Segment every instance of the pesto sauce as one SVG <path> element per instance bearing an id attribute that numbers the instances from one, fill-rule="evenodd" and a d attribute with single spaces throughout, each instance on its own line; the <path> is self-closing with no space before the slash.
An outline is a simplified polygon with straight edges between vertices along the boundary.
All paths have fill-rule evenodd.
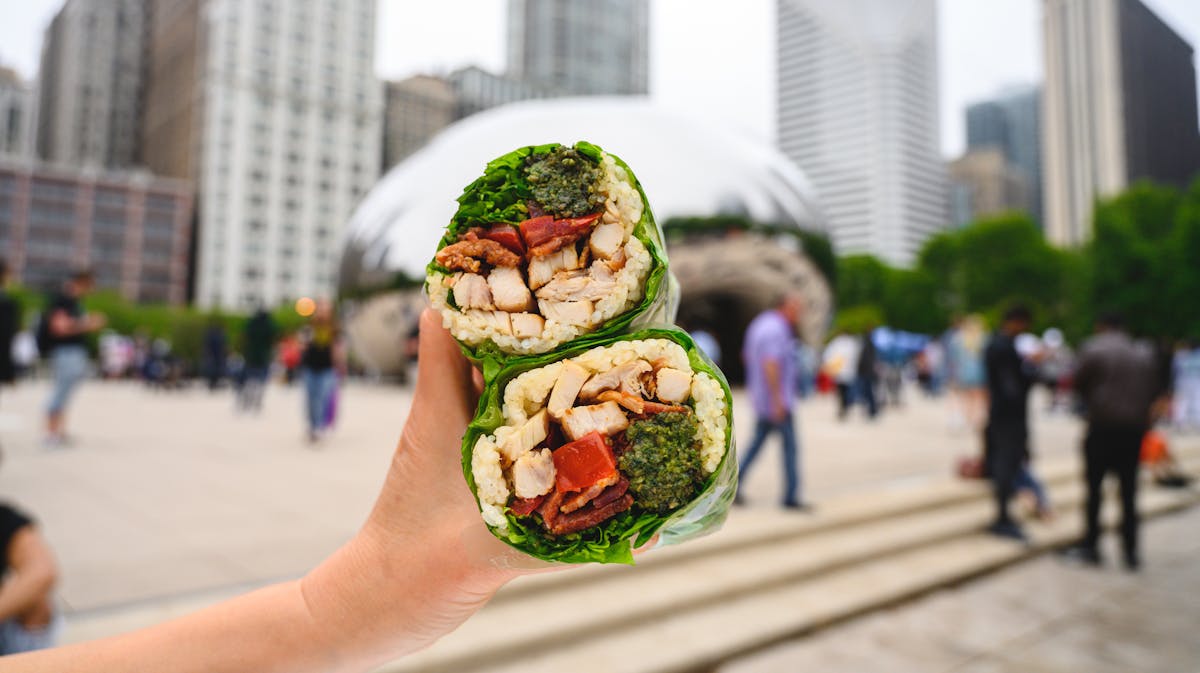
<path id="1" fill-rule="evenodd" d="M 629 491 L 633 495 L 635 504 L 649 511 L 664 513 L 677 509 L 694 497 L 703 478 L 699 442 L 696 437 L 698 425 L 693 414 L 681 412 L 666 412 L 632 422 L 626 432 L 629 447 L 618 459 L 619 469 L 629 481 Z"/>
<path id="2" fill-rule="evenodd" d="M 600 191 L 601 169 L 596 163 L 573 148 L 559 147 L 531 162 L 528 167 L 526 178 L 535 201 L 545 212 L 558 218 L 574 218 L 594 213 L 604 207 L 605 195 Z"/>

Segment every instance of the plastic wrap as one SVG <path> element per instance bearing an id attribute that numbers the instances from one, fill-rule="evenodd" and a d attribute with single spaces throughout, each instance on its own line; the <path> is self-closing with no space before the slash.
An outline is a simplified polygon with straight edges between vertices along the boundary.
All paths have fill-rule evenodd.
<path id="1" fill-rule="evenodd" d="M 704 481 L 698 494 L 683 507 L 666 514 L 626 511 L 593 528 L 569 535 L 552 536 L 506 512 L 508 529 L 489 527 L 498 538 L 522 552 L 547 561 L 571 563 L 593 562 L 633 564 L 633 549 L 643 547 L 657 535 L 659 546 L 675 544 L 713 532 L 723 524 L 736 491 L 737 467 L 733 438 L 732 397 L 728 383 L 718 367 L 699 349 L 685 332 L 670 327 L 650 327 L 621 335 L 592 338 L 583 343 L 540 356 L 528 356 L 513 361 L 493 376 L 488 377 L 474 420 L 469 426 L 462 444 L 462 462 L 464 475 L 478 505 L 477 487 L 472 468 L 473 449 L 481 436 L 491 434 L 504 423 L 503 409 L 504 389 L 518 374 L 578 355 L 592 348 L 624 341 L 661 338 L 675 342 L 684 348 L 694 373 L 706 373 L 720 383 L 725 399 L 725 449 L 719 465 Z"/>
<path id="2" fill-rule="evenodd" d="M 677 284 L 667 273 L 667 257 L 662 230 L 654 218 L 646 194 L 630 167 L 618 157 L 584 141 L 579 141 L 573 147 L 581 153 L 598 161 L 605 153 L 622 167 L 641 197 L 643 206 L 641 218 L 635 225 L 633 235 L 645 246 L 651 257 L 651 265 L 644 282 L 641 300 L 636 305 L 577 337 L 554 348 L 551 352 L 599 343 L 605 339 L 649 324 L 673 321 L 679 294 Z M 458 200 L 460 205 L 438 246 L 438 251 L 454 242 L 470 227 L 493 223 L 517 224 L 527 216 L 524 203 L 530 196 L 527 189 L 506 188 L 497 196 L 496 191 L 528 157 L 549 153 L 562 145 L 556 143 L 520 148 L 489 162 L 482 176 L 466 188 Z M 490 340 L 473 346 L 459 340 L 459 344 L 465 355 L 489 377 L 514 360 L 539 356 L 506 352 Z M 427 278 L 432 274 L 451 274 L 449 270 L 439 265 L 435 259 L 427 267 Z"/>

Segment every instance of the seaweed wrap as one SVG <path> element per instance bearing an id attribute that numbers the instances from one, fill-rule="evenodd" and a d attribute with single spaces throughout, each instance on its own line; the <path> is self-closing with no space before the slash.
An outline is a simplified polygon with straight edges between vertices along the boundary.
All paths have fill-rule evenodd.
<path id="1" fill-rule="evenodd" d="M 488 381 L 474 419 L 463 441 L 463 469 L 486 524 L 499 539 L 530 555 L 550 561 L 632 563 L 632 550 L 659 536 L 659 544 L 671 544 L 715 530 L 725 519 L 736 485 L 736 462 L 733 456 L 731 394 L 725 378 L 684 333 L 676 329 L 646 328 L 596 345 L 519 361 Z"/>
<path id="2" fill-rule="evenodd" d="M 427 273 L 426 290 L 434 308 L 441 312 L 444 324 L 474 362 L 491 359 L 496 366 L 514 357 L 534 355 L 608 336 L 655 321 L 669 320 L 665 306 L 677 300 L 667 279 L 666 258 L 661 232 L 655 223 L 642 188 L 627 165 L 618 158 L 587 142 L 568 146 L 553 144 L 523 147 L 491 161 L 480 178 L 466 187 Z"/>

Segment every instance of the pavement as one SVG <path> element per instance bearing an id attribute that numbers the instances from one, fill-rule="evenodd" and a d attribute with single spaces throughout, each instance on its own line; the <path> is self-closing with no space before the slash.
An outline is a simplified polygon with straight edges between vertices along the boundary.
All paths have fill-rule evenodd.
<path id="1" fill-rule="evenodd" d="M 1200 507 L 1149 521 L 1143 532 L 1145 563 L 1141 572 L 1132 574 L 1119 569 L 1116 545 L 1108 549 L 1109 564 L 1103 569 L 1083 568 L 1047 555 L 958 587 L 943 590 L 895 608 L 878 611 L 856 620 L 725 664 L 717 673 L 779 673 L 795 671 L 821 671 L 825 673 L 1123 673 L 1181 673 L 1200 670 L 1200 641 L 1195 632 L 1200 620 Z"/>
<path id="2" fill-rule="evenodd" d="M 15 502 L 36 516 L 58 555 L 64 573 L 60 596 L 68 621 L 67 641 L 106 635 L 178 615 L 255 586 L 304 573 L 354 534 L 375 499 L 412 398 L 408 389 L 357 383 L 342 391 L 337 431 L 317 445 L 308 445 L 302 424 L 300 388 L 270 387 L 260 416 L 237 415 L 229 391 L 212 393 L 199 387 L 175 392 L 153 392 L 133 383 L 94 381 L 82 388 L 70 411 L 75 443 L 67 449 L 46 449 L 39 444 L 40 410 L 48 389 L 37 381 L 0 393 L 1 498 Z M 887 501 L 946 487 L 956 460 L 977 452 L 976 439 L 951 423 L 950 401 L 909 395 L 905 406 L 892 409 L 873 422 L 856 415 L 844 423 L 836 422 L 832 398 L 806 400 L 798 414 L 807 499 L 817 503 L 817 524 L 825 514 L 878 506 Z M 778 525 L 781 476 L 778 450 L 771 444 L 741 484 L 751 506 L 733 511 L 721 536 Z M 1043 399 L 1034 399 L 1033 445 L 1040 464 L 1064 465 L 1076 460 L 1083 425 L 1063 413 L 1046 414 Z M 745 441 L 753 420 L 743 395 L 735 394 L 736 437 Z M 1200 447 L 1200 440 L 1180 440 L 1191 449 Z"/>

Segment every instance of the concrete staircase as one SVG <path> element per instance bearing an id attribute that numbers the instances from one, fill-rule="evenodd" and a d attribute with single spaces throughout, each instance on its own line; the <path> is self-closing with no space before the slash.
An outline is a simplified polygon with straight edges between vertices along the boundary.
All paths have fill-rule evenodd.
<path id="1" fill-rule="evenodd" d="M 1043 478 L 1059 516 L 1050 523 L 1029 523 L 1030 545 L 1002 541 L 980 533 L 993 514 L 989 493 L 981 483 L 954 481 L 830 500 L 808 515 L 765 509 L 735 510 L 723 531 L 705 539 L 641 556 L 637 567 L 589 566 L 565 572 L 523 578 L 502 590 L 484 610 L 432 648 L 380 669 L 387 672 L 604 672 L 657 673 L 707 671 L 723 661 L 773 643 L 991 571 L 1074 540 L 1080 535 L 1083 491 L 1077 462 L 1041 466 Z M 1200 491 L 1158 489 L 1147 482 L 1141 492 L 1140 507 L 1146 517 L 1183 508 L 1200 501 Z M 1190 473 L 1200 472 L 1200 449 L 1179 456 Z M 1110 526 L 1117 517 L 1115 497 L 1105 504 Z"/>

